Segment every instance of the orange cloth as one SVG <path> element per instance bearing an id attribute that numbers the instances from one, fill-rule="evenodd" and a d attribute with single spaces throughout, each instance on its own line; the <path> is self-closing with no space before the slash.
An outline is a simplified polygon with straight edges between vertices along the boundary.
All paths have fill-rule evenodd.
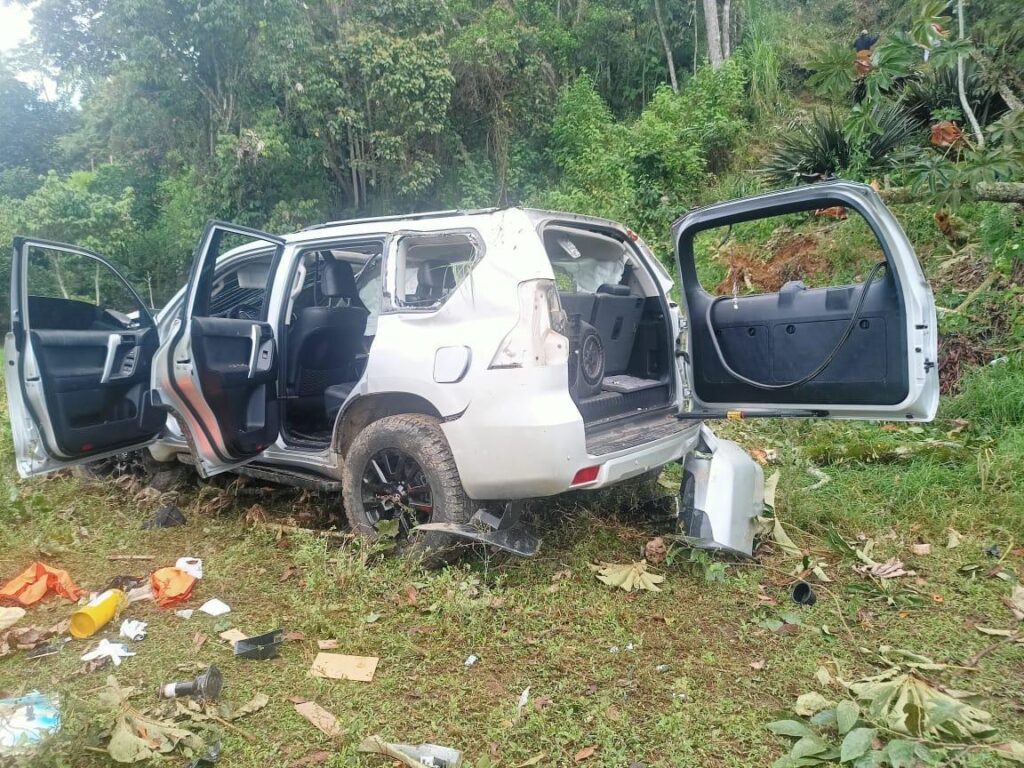
<path id="1" fill-rule="evenodd" d="M 56 569 L 39 562 L 35 562 L 19 575 L 5 584 L 0 590 L 0 603 L 27 606 L 37 603 L 52 591 L 72 601 L 77 601 L 84 591 L 75 584 L 66 570 Z"/>
<path id="2" fill-rule="evenodd" d="M 196 581 L 196 578 L 174 567 L 166 567 L 154 571 L 150 577 L 151 584 L 156 602 L 162 607 L 167 607 L 189 599 Z"/>

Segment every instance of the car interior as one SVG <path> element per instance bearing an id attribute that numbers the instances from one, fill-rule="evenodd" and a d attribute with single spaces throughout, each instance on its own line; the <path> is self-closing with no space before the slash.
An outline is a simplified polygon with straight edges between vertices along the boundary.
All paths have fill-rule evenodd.
<path id="1" fill-rule="evenodd" d="M 84 255 L 30 246 L 28 261 L 27 329 L 58 450 L 71 458 L 145 442 L 159 431 L 165 416 L 148 403 L 151 359 L 158 344 L 158 335 L 149 315 L 117 274 L 100 261 Z"/>
<path id="2" fill-rule="evenodd" d="M 672 348 L 662 299 L 645 269 L 636 261 L 631 248 L 612 231 L 605 232 L 558 224 L 546 227 L 543 233 L 545 249 L 554 269 L 561 307 L 566 312 L 571 355 L 569 369 L 570 391 L 587 425 L 667 405 L 671 397 L 671 378 Z"/>

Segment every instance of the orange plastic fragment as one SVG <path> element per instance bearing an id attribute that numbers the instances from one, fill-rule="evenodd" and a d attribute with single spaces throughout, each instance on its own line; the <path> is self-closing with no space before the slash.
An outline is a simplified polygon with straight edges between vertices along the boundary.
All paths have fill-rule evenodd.
<path id="1" fill-rule="evenodd" d="M 0 604 L 19 604 L 23 606 L 33 605 L 41 600 L 51 591 L 73 601 L 77 601 L 84 591 L 76 585 L 66 570 L 54 568 L 40 562 L 34 562 L 20 574 L 6 583 L 0 590 Z"/>
<path id="2" fill-rule="evenodd" d="M 189 599 L 197 578 L 174 567 L 165 567 L 155 571 L 149 576 L 156 603 L 162 607 L 168 607 Z"/>

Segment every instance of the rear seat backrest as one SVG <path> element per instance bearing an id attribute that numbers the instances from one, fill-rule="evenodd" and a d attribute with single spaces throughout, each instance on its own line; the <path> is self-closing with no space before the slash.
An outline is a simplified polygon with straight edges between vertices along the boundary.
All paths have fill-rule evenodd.
<path id="1" fill-rule="evenodd" d="M 643 311 L 644 297 L 630 295 L 628 286 L 604 284 L 600 286 L 594 297 L 595 303 L 591 323 L 600 335 L 605 351 L 605 375 L 623 374 L 628 367 L 635 338 Z"/>
<path id="2" fill-rule="evenodd" d="M 595 300 L 595 295 L 587 293 L 569 293 L 560 291 L 559 296 L 560 304 L 567 315 L 579 315 L 582 321 L 590 323 L 592 319 Z"/>

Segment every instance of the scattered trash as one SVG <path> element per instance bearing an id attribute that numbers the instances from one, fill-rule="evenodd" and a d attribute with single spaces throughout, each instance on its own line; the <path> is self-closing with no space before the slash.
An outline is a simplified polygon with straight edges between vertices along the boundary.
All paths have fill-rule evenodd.
<path id="1" fill-rule="evenodd" d="M 854 571 L 861 574 L 875 577 L 881 579 L 890 579 L 905 576 L 915 576 L 917 572 L 905 569 L 903 562 L 896 558 L 892 558 L 883 563 L 865 563 L 853 566 Z"/>
<path id="2" fill-rule="evenodd" d="M 81 660 L 87 662 L 105 658 L 109 658 L 113 663 L 115 667 L 120 665 L 125 658 L 137 655 L 133 652 L 129 651 L 126 645 L 122 643 L 112 643 L 105 638 L 102 638 L 96 648 L 82 655 Z"/>
<path id="3" fill-rule="evenodd" d="M 186 620 L 190 619 L 194 613 L 194 609 L 180 609 L 175 611 L 175 615 L 181 618 Z"/>
<path id="4" fill-rule="evenodd" d="M 457 768 L 461 765 L 463 756 L 460 751 L 450 748 L 432 744 L 411 745 L 385 742 L 380 736 L 373 735 L 363 740 L 358 747 L 358 751 L 371 754 L 379 754 L 393 759 L 410 768 Z"/>
<path id="5" fill-rule="evenodd" d="M 303 702 L 293 705 L 296 712 L 324 734 L 332 738 L 339 738 L 345 735 L 346 731 L 341 726 L 337 718 L 331 713 L 314 702 Z"/>
<path id="6" fill-rule="evenodd" d="M 54 655 L 60 652 L 65 644 L 72 639 L 68 637 L 57 640 L 53 640 L 45 642 L 26 652 L 25 657 L 26 660 L 35 660 Z"/>
<path id="7" fill-rule="evenodd" d="M 0 754 L 11 755 L 21 751 L 29 751 L 60 728 L 60 713 L 57 699 L 36 691 L 23 696 L 0 700 Z"/>
<path id="8" fill-rule="evenodd" d="M 793 600 L 798 604 L 809 607 L 814 605 L 817 599 L 816 594 L 810 584 L 804 581 L 799 581 L 793 588 L 791 594 Z"/>
<path id="9" fill-rule="evenodd" d="M 151 519 L 143 523 L 143 529 L 166 528 L 182 526 L 186 524 L 186 518 L 182 512 L 178 507 L 169 505 L 161 508 L 156 511 Z"/>
<path id="10" fill-rule="evenodd" d="M 154 600 L 155 596 L 151 582 L 147 579 L 144 583 L 134 588 L 128 589 L 126 592 L 127 601 L 131 604 L 143 600 Z"/>
<path id="11" fill-rule="evenodd" d="M 655 537 L 647 542 L 644 548 L 644 558 L 649 564 L 657 565 L 665 561 L 667 554 L 667 548 L 662 537 Z"/>
<path id="12" fill-rule="evenodd" d="M 213 598 L 204 603 L 198 610 L 211 616 L 217 617 L 229 613 L 231 609 L 226 603 L 217 598 Z"/>
<path id="13" fill-rule="evenodd" d="M 0 602 L 19 604 L 24 607 L 34 605 L 52 592 L 72 601 L 77 601 L 85 592 L 75 584 L 66 570 L 53 568 L 37 561 L 33 563 L 20 574 L 9 581 L 0 588 Z"/>
<path id="14" fill-rule="evenodd" d="M 624 646 L 620 648 L 620 646 L 616 645 L 609 647 L 609 653 L 617 654 L 623 651 L 633 651 L 635 647 L 633 642 L 629 642 Z"/>
<path id="15" fill-rule="evenodd" d="M 349 680 L 363 682 L 370 682 L 373 678 L 379 661 L 378 657 L 368 657 L 326 653 L 321 652 L 315 657 L 310 672 L 314 677 Z"/>
<path id="16" fill-rule="evenodd" d="M 928 543 L 916 543 L 911 546 L 911 550 L 914 555 L 923 556 L 931 555 L 931 545 Z"/>
<path id="17" fill-rule="evenodd" d="M 147 634 L 147 622 L 136 620 L 125 620 L 121 623 L 119 635 L 128 639 L 136 641 L 144 639 Z"/>
<path id="18" fill-rule="evenodd" d="M 167 607 L 188 600 L 191 596 L 196 581 L 195 577 L 174 567 L 164 567 L 153 572 L 150 576 L 150 582 L 155 600 L 160 607 Z"/>
<path id="19" fill-rule="evenodd" d="M 529 686 L 523 690 L 517 702 L 516 717 L 517 720 L 521 718 L 523 710 L 524 710 L 529 700 L 530 688 Z"/>
<path id="20" fill-rule="evenodd" d="M 233 646 L 240 641 L 246 640 L 249 637 L 236 628 L 233 628 L 222 632 L 219 635 L 220 638 L 228 642 Z"/>
<path id="21" fill-rule="evenodd" d="M 1001 549 L 997 544 L 993 544 L 985 548 L 984 553 L 989 557 L 997 559 L 1001 557 Z"/>
<path id="22" fill-rule="evenodd" d="M 948 537 L 946 545 L 947 549 L 953 549 L 959 546 L 962 540 L 962 534 L 952 528 L 947 529 Z"/>
<path id="23" fill-rule="evenodd" d="M 218 741 L 209 746 L 204 754 L 193 759 L 186 766 L 186 768 L 208 768 L 216 763 L 220 757 L 222 749 L 220 741 Z"/>
<path id="24" fill-rule="evenodd" d="M 189 557 L 181 557 L 177 559 L 174 567 L 198 580 L 203 579 L 203 564 L 201 559 Z"/>
<path id="25" fill-rule="evenodd" d="M 663 673 L 668 672 L 671 668 L 669 664 L 660 664 L 655 667 L 655 671 L 658 673 Z"/>
<path id="26" fill-rule="evenodd" d="M 53 637 L 64 634 L 68 630 L 69 622 L 65 620 L 49 628 L 45 628 L 38 626 L 32 626 L 8 629 L 0 638 L 0 657 L 5 656 L 16 650 L 32 650 L 43 645 Z"/>
<path id="27" fill-rule="evenodd" d="M 109 589 L 98 594 L 91 599 L 84 606 L 73 612 L 70 618 L 70 634 L 77 639 L 85 639 L 95 634 L 118 615 L 128 604 L 126 593 L 119 589 Z"/>
<path id="28" fill-rule="evenodd" d="M 277 656 L 284 637 L 284 632 L 281 628 L 263 634 L 246 638 L 239 638 L 233 642 L 234 656 L 252 660 L 267 660 Z"/>
<path id="29" fill-rule="evenodd" d="M 465 659 L 464 664 L 465 667 L 471 667 L 476 664 L 479 660 L 478 656 L 474 655 L 470 655 Z"/>
<path id="30" fill-rule="evenodd" d="M 324 640 L 317 640 L 319 650 L 330 650 L 335 649 L 339 646 L 339 641 L 335 639 L 328 639 Z"/>
<path id="31" fill-rule="evenodd" d="M 26 609 L 19 607 L 0 607 L 0 633 L 11 627 L 26 615 Z"/>
<path id="32" fill-rule="evenodd" d="M 223 688 L 223 675 L 215 665 L 211 665 L 192 681 L 184 682 L 174 682 L 161 685 L 157 692 L 158 698 L 168 699 L 186 697 L 193 697 L 204 700 L 217 700 Z"/>
<path id="33" fill-rule="evenodd" d="M 664 576 L 651 573 L 647 571 L 647 560 L 642 560 L 634 563 L 620 564 L 603 563 L 599 565 L 590 565 L 591 569 L 595 571 L 597 579 L 610 586 L 620 588 L 627 592 L 638 590 L 661 591 L 657 585 L 665 580 Z"/>
<path id="34" fill-rule="evenodd" d="M 207 746 L 203 739 L 191 731 L 170 721 L 157 719 L 134 708 L 127 701 L 136 692 L 132 687 L 121 688 L 113 676 L 108 676 L 106 689 L 100 696 L 100 701 L 114 713 L 112 723 L 108 726 L 111 738 L 106 749 L 113 760 L 120 763 L 130 763 L 150 761 L 155 757 L 172 752 L 179 748 L 186 750 L 191 754 L 200 754 Z"/>

